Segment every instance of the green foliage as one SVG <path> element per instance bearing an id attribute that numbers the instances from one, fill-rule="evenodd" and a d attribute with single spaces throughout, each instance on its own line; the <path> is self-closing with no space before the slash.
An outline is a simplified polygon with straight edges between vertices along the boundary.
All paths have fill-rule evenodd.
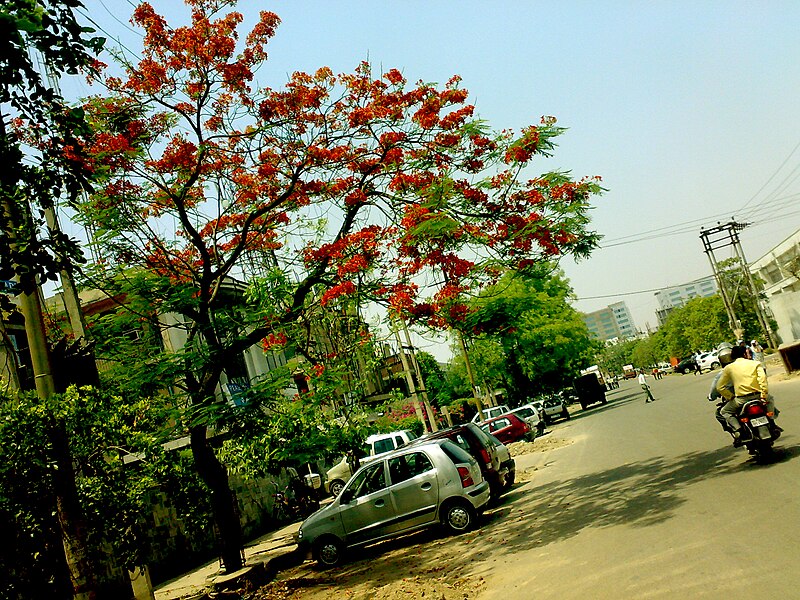
<path id="1" fill-rule="evenodd" d="M 605 372 L 621 374 L 623 365 L 634 363 L 634 351 L 640 341 L 638 340 L 627 340 L 614 344 L 604 345 L 596 354 L 595 361 Z"/>
<path id="2" fill-rule="evenodd" d="M 730 258 L 719 263 L 720 273 L 729 293 L 734 312 L 741 325 L 746 340 L 757 339 L 761 340 L 762 344 L 766 344 L 767 336 L 760 323 L 757 314 L 756 299 L 753 295 L 743 270 L 741 261 L 737 258 Z M 777 325 L 773 319 L 770 325 L 773 331 L 777 330 Z"/>
<path id="3" fill-rule="evenodd" d="M 152 495 L 161 492 L 169 496 L 188 533 L 199 533 L 208 529 L 209 515 L 207 493 L 191 467 L 191 460 L 185 453 L 165 451 L 161 444 L 164 434 L 163 417 L 168 413 L 159 397 L 127 402 L 120 397 L 93 388 L 71 388 L 63 395 L 41 400 L 28 393 L 0 400 L 0 530 L 5 532 L 1 563 L 7 566 L 5 581 L 18 589 L 31 591 L 30 597 L 51 597 L 40 586 L 52 585 L 59 567 L 60 542 L 53 546 L 59 535 L 53 507 L 53 429 L 60 424 L 68 433 L 81 506 L 90 525 L 89 542 L 96 559 L 104 560 L 110 554 L 119 565 L 130 568 L 148 563 L 155 540 L 150 538 L 149 501 Z M 127 465 L 123 456 L 139 458 Z"/>
<path id="4" fill-rule="evenodd" d="M 44 220 L 37 208 L 51 206 L 54 198 L 66 197 L 69 202 L 87 187 L 89 174 L 76 150 L 75 139 L 87 131 L 83 110 L 68 107 L 56 89 L 49 84 L 38 64 L 46 64 L 53 74 L 94 71 L 94 57 L 103 47 L 104 39 L 86 37 L 93 31 L 81 27 L 75 18 L 74 9 L 82 5 L 75 0 L 59 1 L 4 0 L 0 14 L 0 104 L 3 108 L 0 126 L 0 163 L 3 169 L 0 192 L 0 279 L 11 280 L 18 276 L 20 286 L 27 291 L 34 289 L 37 278 L 54 279 L 66 259 L 74 261 L 82 259 L 76 241 L 52 231 L 42 238 Z M 33 235 L 38 230 L 39 240 Z"/>
<path id="5" fill-rule="evenodd" d="M 696 351 L 714 348 L 722 341 L 729 341 L 732 335 L 722 299 L 718 296 L 701 298 L 693 298 L 683 306 L 673 310 L 662 327 L 656 332 L 653 347 L 659 356 L 682 358 Z"/>
<path id="6" fill-rule="evenodd" d="M 494 387 L 505 387 L 518 402 L 531 395 L 531 390 L 554 390 L 569 384 L 581 369 L 589 365 L 597 348 L 579 314 L 569 303 L 572 293 L 567 280 L 560 272 L 540 269 L 536 272 L 513 276 L 509 274 L 496 285 L 482 293 L 473 305 L 476 310 L 469 323 L 476 331 L 481 332 L 471 345 L 470 354 L 477 378 Z"/>

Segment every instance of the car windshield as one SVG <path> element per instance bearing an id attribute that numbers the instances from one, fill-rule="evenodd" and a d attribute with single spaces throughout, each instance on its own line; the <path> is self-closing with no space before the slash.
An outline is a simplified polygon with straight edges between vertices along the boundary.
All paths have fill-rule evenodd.
<path id="1" fill-rule="evenodd" d="M 513 412 L 516 414 L 521 417 L 526 418 L 531 416 L 535 413 L 532 409 L 528 408 L 521 408 Z"/>

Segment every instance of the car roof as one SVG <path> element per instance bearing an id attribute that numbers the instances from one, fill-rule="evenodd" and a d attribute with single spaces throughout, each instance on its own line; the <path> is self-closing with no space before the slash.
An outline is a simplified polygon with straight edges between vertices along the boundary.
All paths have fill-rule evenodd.
<path id="1" fill-rule="evenodd" d="M 397 456 L 405 454 L 411 451 L 418 451 L 427 447 L 440 446 L 444 443 L 453 443 L 447 438 L 443 438 L 439 439 L 429 439 L 423 440 L 419 444 L 416 440 L 399 448 L 381 454 L 375 457 L 370 457 L 368 464 L 372 464 L 379 461 L 383 461 Z"/>
<path id="2" fill-rule="evenodd" d="M 382 439 L 387 439 L 391 438 L 395 436 L 409 433 L 409 430 L 399 430 L 385 433 L 373 434 L 367 437 L 365 442 L 368 443 Z"/>
<path id="3" fill-rule="evenodd" d="M 482 423 L 481 426 L 490 423 L 494 422 L 498 420 L 511 417 L 513 421 L 514 418 L 515 419 L 521 421 L 518 416 L 510 413 L 505 413 L 507 414 L 500 415 L 498 416 L 487 420 Z"/>

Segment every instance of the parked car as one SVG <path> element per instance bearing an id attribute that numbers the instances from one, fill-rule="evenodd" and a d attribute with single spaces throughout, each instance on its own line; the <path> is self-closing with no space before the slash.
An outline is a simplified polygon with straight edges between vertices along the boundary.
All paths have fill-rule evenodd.
<path id="1" fill-rule="evenodd" d="M 658 363 L 657 367 L 660 373 L 665 374 L 667 374 L 673 372 L 674 368 L 671 364 L 667 363 Z"/>
<path id="2" fill-rule="evenodd" d="M 556 396 L 544 398 L 543 407 L 545 416 L 544 418 L 546 423 L 549 424 L 555 420 L 561 418 L 568 420 L 570 419 L 570 414 L 568 410 L 566 402 L 561 398 Z M 603 400 L 605 396 L 603 392 Z"/>
<path id="3" fill-rule="evenodd" d="M 542 416 L 540 416 L 540 410 L 534 404 L 525 404 L 510 411 L 506 414 L 512 414 L 520 418 L 528 424 L 532 431 L 536 431 L 543 422 Z"/>
<path id="4" fill-rule="evenodd" d="M 490 497 L 489 486 L 482 476 L 477 462 L 467 453 L 449 440 L 437 440 L 422 444 L 409 446 L 378 457 L 357 471 L 336 499 L 303 522 L 296 536 L 297 544 L 310 552 L 321 566 L 334 566 L 342 561 L 348 548 L 364 545 L 441 523 L 450 533 L 466 532 L 475 525 L 477 516 L 485 507 Z"/>
<path id="5" fill-rule="evenodd" d="M 508 448 L 494 436 L 488 433 L 487 436 L 494 445 L 501 464 L 501 468 L 507 472 L 502 484 L 502 491 L 506 491 L 512 487 L 515 481 L 515 462 Z"/>
<path id="6" fill-rule="evenodd" d="M 489 419 L 508 413 L 511 409 L 505 405 L 498 405 L 498 406 L 486 408 L 472 418 L 471 422 L 478 424 L 484 422 Z"/>
<path id="7" fill-rule="evenodd" d="M 696 363 L 693 355 L 683 359 L 675 366 L 674 371 L 678 373 L 685 374 L 696 370 Z"/>
<path id="8" fill-rule="evenodd" d="M 710 352 L 701 354 L 700 359 L 700 366 L 701 372 L 704 370 L 714 370 L 720 367 L 720 364 L 717 350 Z"/>
<path id="9" fill-rule="evenodd" d="M 371 435 L 366 440 L 360 462 L 365 463 L 377 456 L 401 447 L 418 438 L 411 430 L 401 430 L 393 432 Z M 338 496 L 345 484 L 350 478 L 353 472 L 346 456 L 326 472 L 325 490 L 334 497 Z"/>
<path id="10" fill-rule="evenodd" d="M 500 442 L 491 435 L 486 433 L 477 425 L 473 423 L 467 423 L 458 425 L 422 436 L 412 443 L 416 445 L 439 439 L 448 439 L 470 454 L 478 463 L 484 478 L 489 484 L 492 498 L 496 499 L 513 484 L 515 477 L 515 462 L 504 445 L 501 451 L 497 446 Z"/>
<path id="11" fill-rule="evenodd" d="M 480 427 L 484 432 L 492 435 L 505 444 L 512 443 L 519 440 L 526 439 L 532 439 L 531 433 L 531 429 L 525 421 L 514 415 L 510 414 L 504 414 L 504 415 L 490 419 L 481 424 Z"/>

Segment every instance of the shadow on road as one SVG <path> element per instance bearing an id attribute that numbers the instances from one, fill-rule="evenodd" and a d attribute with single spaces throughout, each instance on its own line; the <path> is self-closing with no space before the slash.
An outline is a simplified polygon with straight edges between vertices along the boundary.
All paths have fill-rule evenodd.
<path id="1" fill-rule="evenodd" d="M 523 551 L 571 538 L 585 529 L 621 525 L 644 527 L 668 521 L 686 500 L 683 491 L 695 483 L 755 468 L 771 468 L 748 460 L 746 453 L 727 446 L 711 452 L 692 452 L 668 459 L 660 457 L 622 465 L 571 479 L 542 485 L 518 484 L 504 498 L 501 505 L 484 514 L 481 530 L 449 538 L 439 529 L 432 529 L 348 552 L 350 560 L 339 568 L 325 573 L 307 563 L 300 569 L 305 585 L 348 586 L 348 581 L 358 580 L 379 587 L 397 579 L 410 577 L 435 578 L 446 572 L 449 578 L 474 573 L 475 564 L 485 560 L 502 560 L 502 554 Z M 800 446 L 776 447 L 776 463 L 785 462 L 800 455 Z"/>

